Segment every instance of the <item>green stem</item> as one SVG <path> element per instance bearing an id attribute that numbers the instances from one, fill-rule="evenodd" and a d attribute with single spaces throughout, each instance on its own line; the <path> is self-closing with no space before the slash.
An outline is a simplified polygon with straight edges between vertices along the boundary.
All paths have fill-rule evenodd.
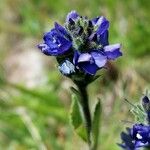
<path id="1" fill-rule="evenodd" d="M 76 83 L 77 86 L 80 93 L 80 102 L 84 116 L 85 125 L 87 134 L 88 142 L 89 146 L 89 150 L 91 150 L 91 134 L 92 126 L 91 115 L 88 101 L 87 86 L 82 84 Z"/>

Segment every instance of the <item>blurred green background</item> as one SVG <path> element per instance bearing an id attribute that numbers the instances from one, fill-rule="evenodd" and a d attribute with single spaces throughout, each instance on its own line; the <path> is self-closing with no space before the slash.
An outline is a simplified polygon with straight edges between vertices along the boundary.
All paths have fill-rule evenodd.
<path id="1" fill-rule="evenodd" d="M 134 121 L 133 117 L 129 111 L 130 107 L 123 99 L 127 98 L 133 103 L 138 101 L 146 89 L 150 89 L 150 4 L 149 0 L 1 0 L 0 3 L 0 150 L 87 150 L 86 144 L 74 133 L 69 121 L 69 115 L 71 99 L 69 87 L 73 85 L 71 81 L 61 75 L 57 69 L 55 58 L 44 56 L 35 46 L 42 41 L 43 33 L 53 27 L 54 20 L 63 24 L 65 17 L 69 11 L 76 10 L 82 15 L 93 17 L 103 15 L 107 17 L 110 21 L 110 43 L 122 43 L 123 57 L 119 59 L 115 62 L 111 63 L 108 70 L 99 71 L 102 77 L 89 86 L 90 96 L 90 107 L 94 104 L 97 97 L 101 98 L 103 106 L 103 117 L 99 143 L 101 150 L 119 150 L 120 148 L 116 145 L 120 140 L 120 131 L 132 124 L 123 122 L 120 120 Z"/>

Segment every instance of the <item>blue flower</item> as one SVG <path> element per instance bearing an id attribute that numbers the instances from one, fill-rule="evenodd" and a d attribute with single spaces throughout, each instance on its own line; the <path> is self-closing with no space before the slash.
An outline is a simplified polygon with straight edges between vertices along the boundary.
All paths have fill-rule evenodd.
<path id="1" fill-rule="evenodd" d="M 63 75 L 69 75 L 75 72 L 75 67 L 70 61 L 66 60 L 60 65 L 58 66 L 60 67 L 58 67 L 60 71 Z"/>
<path id="2" fill-rule="evenodd" d="M 95 75 L 96 71 L 100 68 L 104 67 L 107 61 L 107 57 L 102 53 L 97 51 L 94 51 L 90 53 L 84 53 L 80 54 L 80 53 L 76 51 L 74 57 L 74 64 L 86 73 L 88 74 Z"/>
<path id="3" fill-rule="evenodd" d="M 144 96 L 142 99 L 142 104 L 147 116 L 147 120 L 149 124 L 150 122 L 150 98 L 149 100 L 148 96 Z"/>
<path id="4" fill-rule="evenodd" d="M 149 104 L 150 102 L 149 98 L 147 97 L 149 96 L 145 96 L 142 98 L 142 102 L 146 104 Z"/>
<path id="5" fill-rule="evenodd" d="M 92 22 L 96 29 L 97 29 L 95 35 L 96 33 L 97 37 L 98 43 L 102 45 L 103 46 L 105 46 L 109 44 L 108 39 L 108 34 L 109 22 L 104 16 L 100 16 L 102 17 L 99 17 L 92 19 Z"/>
<path id="6" fill-rule="evenodd" d="M 144 96 L 142 99 L 142 103 L 143 107 L 144 108 L 146 112 L 150 111 L 150 98 L 149 100 L 148 96 Z"/>
<path id="7" fill-rule="evenodd" d="M 98 35 L 101 35 L 108 30 L 109 26 L 109 21 L 103 16 L 95 18 L 92 20 L 93 25 L 97 27 L 97 31 L 96 31 Z"/>
<path id="8" fill-rule="evenodd" d="M 101 50 L 94 50 L 88 53 L 80 53 L 77 51 L 75 52 L 73 61 L 75 65 L 76 66 L 80 69 L 84 71 L 84 72 L 88 74 L 95 75 L 97 71 L 105 66 L 108 60 L 113 60 L 117 58 L 123 54 L 120 51 L 120 44 L 113 44 L 115 45 L 110 45 L 106 46 Z"/>
<path id="9" fill-rule="evenodd" d="M 49 55 L 56 56 L 60 71 L 65 75 L 72 74 L 73 71 L 75 75 L 71 76 L 71 78 L 77 76 L 77 78 L 83 73 L 87 74 L 92 75 L 94 76 L 98 70 L 105 67 L 106 63 L 110 60 L 114 60 L 120 56 L 122 56 L 122 52 L 120 50 L 120 44 L 117 44 L 109 45 L 108 39 L 108 35 L 109 21 L 104 17 L 103 16 L 95 18 L 91 20 L 86 17 L 82 16 L 81 16 L 74 10 L 67 14 L 66 21 L 64 27 L 55 22 L 55 24 L 54 28 L 45 34 L 43 38 L 44 42 L 38 46 L 44 54 Z M 66 68 L 63 72 L 62 68 Z M 71 71 L 69 67 L 67 66 L 71 66 Z M 68 63 L 69 60 L 70 63 Z M 73 64 L 74 67 L 72 67 Z M 64 62 L 63 64 L 61 63 Z"/>
<path id="10" fill-rule="evenodd" d="M 68 34 L 64 27 L 63 27 L 57 23 L 55 23 L 55 27 L 49 32 L 46 33 L 43 38 L 44 42 L 44 43 L 38 45 L 38 46 L 44 54 L 49 55 L 55 56 L 62 55 L 68 51 L 69 51 L 72 45 L 72 43 Z"/>
<path id="11" fill-rule="evenodd" d="M 141 147 L 150 147 L 150 126 L 148 126 L 141 124 L 136 124 L 131 128 L 127 128 L 127 133 L 123 132 L 121 134 L 122 144 L 119 144 L 119 147 L 120 145 L 123 149 L 128 150 L 136 150 Z"/>
<path id="12" fill-rule="evenodd" d="M 66 18 L 66 22 L 69 22 L 71 20 L 69 19 L 74 20 L 75 20 L 80 17 L 78 13 L 74 10 L 69 13 L 68 14 Z"/>
<path id="13" fill-rule="evenodd" d="M 105 54 L 109 60 L 114 60 L 119 57 L 122 56 L 122 52 L 120 51 L 121 45 L 119 44 L 114 44 L 110 45 L 104 46 L 103 50 Z"/>

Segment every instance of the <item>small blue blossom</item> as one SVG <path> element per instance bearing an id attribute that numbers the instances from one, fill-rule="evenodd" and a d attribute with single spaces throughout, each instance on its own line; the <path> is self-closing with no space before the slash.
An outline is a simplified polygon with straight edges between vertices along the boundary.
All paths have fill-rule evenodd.
<path id="1" fill-rule="evenodd" d="M 128 150 L 137 150 L 141 147 L 150 147 L 150 126 L 145 125 L 141 124 L 136 124 L 131 128 L 127 128 L 127 133 L 123 132 L 121 134 L 122 143 L 118 145 L 121 146 L 123 149 Z"/>
<path id="2" fill-rule="evenodd" d="M 146 118 L 149 124 L 150 124 L 150 98 L 149 100 L 148 96 L 144 96 L 142 99 L 142 104 L 144 109 L 146 113 L 147 118 Z"/>
<path id="3" fill-rule="evenodd" d="M 99 35 L 101 35 L 107 31 L 109 27 L 109 21 L 103 16 L 95 18 L 92 20 L 93 25 L 97 27 L 96 33 Z"/>
<path id="4" fill-rule="evenodd" d="M 79 54 L 81 53 L 76 52 L 74 56 L 74 63 L 75 65 L 83 70 L 87 73 L 93 75 L 95 74 L 97 70 L 105 66 L 105 65 L 107 61 L 107 57 L 101 52 L 97 51 L 93 51 L 90 53 L 85 53 Z"/>
<path id="5" fill-rule="evenodd" d="M 121 45 L 119 44 L 114 44 L 112 45 L 104 46 L 104 49 L 103 47 L 104 51 L 103 49 L 104 52 L 108 59 L 110 60 L 114 60 L 119 57 L 122 56 L 122 52 L 120 50 Z"/>
<path id="6" fill-rule="evenodd" d="M 56 56 L 61 55 L 68 51 L 69 51 L 70 47 L 72 46 L 72 42 L 70 41 L 69 36 L 67 32 L 64 27 L 63 27 L 57 23 L 55 23 L 55 27 L 49 32 L 46 33 L 43 38 L 44 42 L 44 43 L 38 45 L 38 46 L 44 54 L 49 55 Z"/>
<path id="7" fill-rule="evenodd" d="M 69 22 L 71 20 L 69 19 L 74 20 L 75 20 L 79 17 L 80 17 L 78 13 L 74 10 L 69 13 L 68 14 L 66 18 L 66 22 Z"/>
<path id="8" fill-rule="evenodd" d="M 103 46 L 109 45 L 108 44 L 108 34 L 109 22 L 104 16 L 100 16 L 102 17 L 99 17 L 92 19 L 92 22 L 94 26 L 96 29 L 96 33 L 95 33 L 97 36 L 98 43 L 102 45 Z"/>
<path id="9" fill-rule="evenodd" d="M 113 60 L 119 57 L 120 56 L 122 56 L 122 53 L 120 51 L 120 44 L 116 44 L 112 45 L 109 45 L 104 47 L 103 50 L 95 50 L 94 52 L 94 50 L 89 53 L 80 53 L 76 51 L 74 55 L 74 62 L 75 66 L 77 66 L 82 69 L 87 73 L 92 75 L 96 75 L 95 74 L 97 71 L 98 70 L 105 67 L 105 63 L 106 64 L 108 60 Z"/>
<path id="10" fill-rule="evenodd" d="M 65 75 L 69 75 L 75 72 L 75 67 L 70 61 L 66 60 L 58 67 L 61 73 Z"/>
<path id="11" fill-rule="evenodd" d="M 149 98 L 147 97 L 149 96 L 145 96 L 142 98 L 142 102 L 146 104 L 149 104 L 150 102 Z"/>
<path id="12" fill-rule="evenodd" d="M 146 112 L 150 111 L 150 98 L 149 100 L 148 96 L 144 96 L 142 99 L 142 103 L 143 107 L 144 108 Z"/>

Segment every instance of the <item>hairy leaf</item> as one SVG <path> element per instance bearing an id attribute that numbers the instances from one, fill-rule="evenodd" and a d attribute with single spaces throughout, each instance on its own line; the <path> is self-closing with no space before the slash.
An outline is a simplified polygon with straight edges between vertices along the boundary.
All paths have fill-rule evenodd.
<path id="1" fill-rule="evenodd" d="M 93 115 L 93 119 L 92 126 L 93 124 L 92 129 L 92 139 L 93 137 L 92 141 L 93 149 L 96 149 L 98 144 L 99 131 L 100 125 L 100 121 L 101 111 L 102 111 L 100 99 L 99 98 L 95 106 Z"/>
<path id="2" fill-rule="evenodd" d="M 87 137 L 85 128 L 83 124 L 82 113 L 82 111 L 80 111 L 80 106 L 79 106 L 80 104 L 78 102 L 77 95 L 73 94 L 72 97 L 72 102 L 70 116 L 70 120 L 73 127 L 76 133 L 86 142 L 87 142 Z"/>

